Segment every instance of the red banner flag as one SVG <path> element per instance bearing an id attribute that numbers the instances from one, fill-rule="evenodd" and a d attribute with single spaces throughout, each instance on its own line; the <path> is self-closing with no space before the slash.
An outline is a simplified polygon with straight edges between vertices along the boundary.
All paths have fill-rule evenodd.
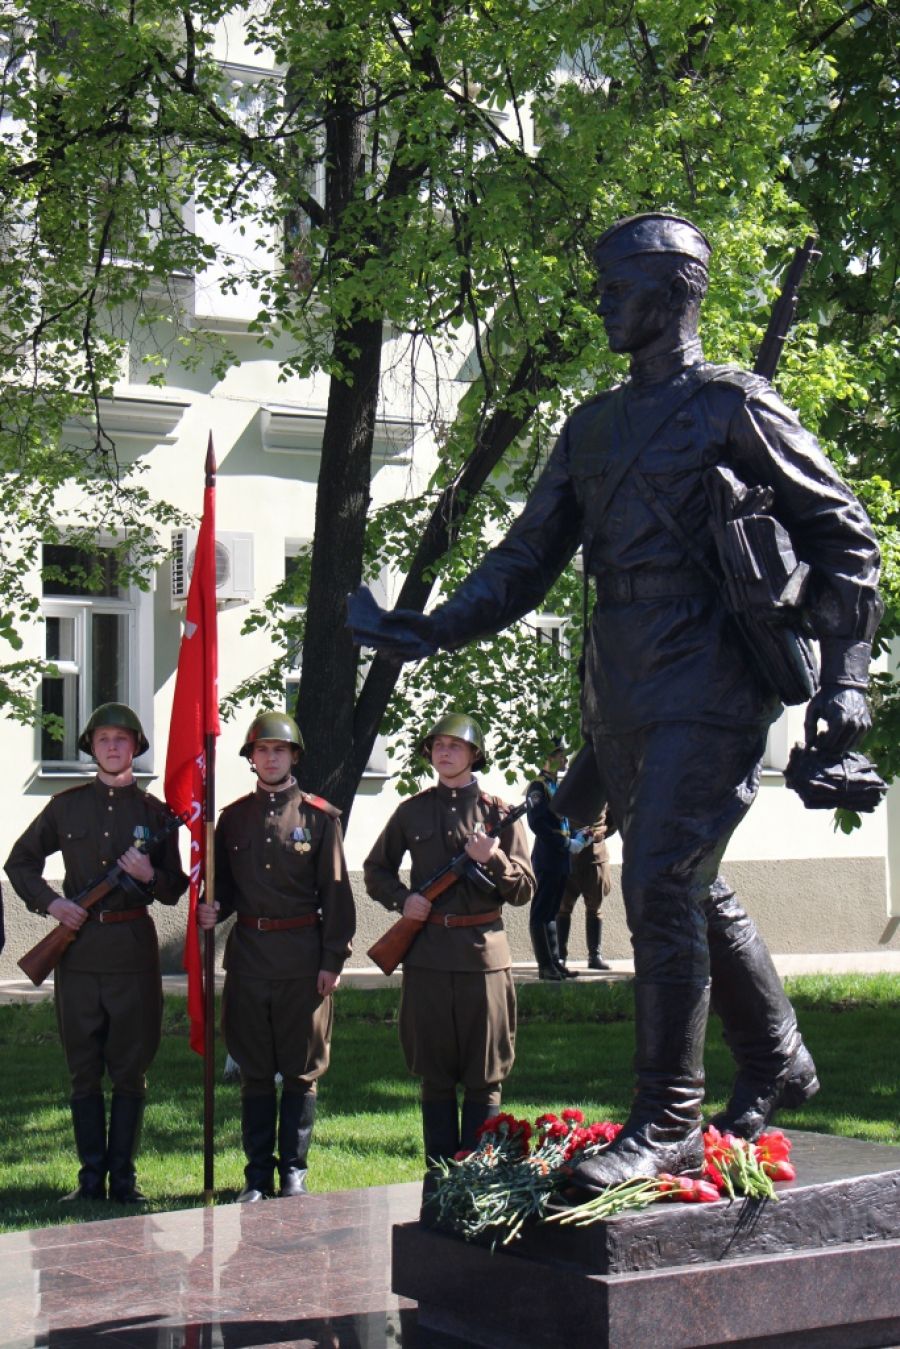
<path id="1" fill-rule="evenodd" d="M 188 812 L 191 843 L 189 909 L 183 961 L 188 977 L 188 1007 L 191 1049 L 204 1054 L 205 1016 L 203 976 L 196 908 L 206 869 L 207 823 L 211 815 L 211 790 L 214 779 L 215 738 L 220 733 L 217 687 L 217 634 L 215 536 L 215 464 L 211 435 L 207 455 L 203 513 L 194 558 L 179 654 L 166 761 L 164 792 L 167 803 L 176 812 Z M 206 895 L 207 902 L 213 902 L 213 895 Z"/>

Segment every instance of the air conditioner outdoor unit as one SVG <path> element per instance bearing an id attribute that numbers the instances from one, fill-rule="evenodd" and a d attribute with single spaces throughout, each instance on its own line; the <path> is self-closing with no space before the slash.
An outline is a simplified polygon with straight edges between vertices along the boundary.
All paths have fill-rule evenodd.
<path id="1" fill-rule="evenodd" d="M 215 541 L 216 591 L 217 604 L 231 606 L 250 602 L 253 597 L 253 535 L 249 533 L 223 532 L 217 533 Z M 172 531 L 171 572 L 171 606 L 177 609 L 186 601 L 195 559 L 198 530 L 193 528 L 184 528 Z"/>

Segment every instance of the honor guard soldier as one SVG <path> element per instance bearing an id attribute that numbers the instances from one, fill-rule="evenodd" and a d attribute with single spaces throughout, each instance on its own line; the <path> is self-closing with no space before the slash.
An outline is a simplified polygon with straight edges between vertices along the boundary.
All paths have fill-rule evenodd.
<path id="1" fill-rule="evenodd" d="M 292 716 L 270 710 L 253 719 L 240 752 L 258 778 L 256 790 L 223 809 L 215 832 L 215 905 L 199 904 L 198 924 L 207 930 L 233 913 L 237 916 L 226 945 L 222 1024 L 227 1050 L 240 1068 L 242 1139 L 247 1162 L 240 1202 L 254 1202 L 274 1193 L 276 1135 L 280 1196 L 305 1195 L 309 1148 L 316 1114 L 317 1082 L 328 1068 L 333 1017 L 333 999 L 355 930 L 355 908 L 343 850 L 339 810 L 323 799 L 300 791 L 292 771 L 303 753 L 303 740 Z M 276 1095 L 275 1074 L 282 1074 L 280 1114 Z"/>
<path id="2" fill-rule="evenodd" d="M 80 1167 L 78 1185 L 66 1200 L 104 1200 L 108 1173 L 110 1199 L 131 1205 L 145 1201 L 136 1184 L 134 1162 L 145 1105 L 146 1075 L 160 1044 L 163 1004 L 157 932 L 148 910 L 153 901 L 174 905 L 189 885 L 179 861 L 176 833 L 144 852 L 141 846 L 171 820 L 166 806 L 135 783 L 132 761 L 150 747 L 137 715 L 125 704 L 107 703 L 94 710 L 78 741 L 79 750 L 92 755 L 98 766 L 94 779 L 55 795 L 12 848 L 5 870 L 14 889 L 32 911 L 52 917 L 77 934 L 55 969 L 55 997 L 58 1025 L 71 1082 L 71 1112 Z M 71 900 L 117 864 L 124 874 L 118 886 L 87 910 Z M 42 878 L 47 857 L 62 852 L 64 871 L 63 898 Z M 108 1134 L 102 1083 L 106 1071 L 112 1084 Z"/>
<path id="3" fill-rule="evenodd" d="M 589 970 L 607 971 L 611 968 L 603 959 L 601 953 L 602 934 L 601 905 L 612 889 L 607 838 L 607 814 L 605 810 L 600 818 L 583 833 L 587 838 L 587 845 L 573 860 L 571 872 L 566 882 L 556 922 L 559 954 L 564 966 L 567 958 L 572 915 L 579 896 L 583 896 L 585 911 L 585 931 Z"/>
<path id="4" fill-rule="evenodd" d="M 509 807 L 483 791 L 472 771 L 485 765 L 483 730 L 471 716 L 452 713 L 441 718 L 427 733 L 419 748 L 438 774 L 438 783 L 399 805 L 363 865 L 367 894 L 388 909 L 426 923 L 404 958 L 399 1030 L 408 1070 L 420 1078 L 426 1160 L 433 1162 L 475 1147 L 477 1127 L 499 1112 L 501 1085 L 513 1066 L 516 1008 L 510 953 L 502 918 L 503 904 L 524 905 L 532 899 L 535 884 L 524 830 L 519 820 L 492 839 L 482 831 L 499 823 Z M 416 889 L 463 850 L 479 870 L 463 875 L 432 904 Z M 399 871 L 407 852 L 411 862 L 410 886 L 401 881 Z M 463 1090 L 461 1123 L 457 1098 L 458 1084 Z"/>
<path id="5" fill-rule="evenodd" d="M 538 884 L 529 915 L 530 936 L 541 980 L 560 981 L 577 973 L 566 969 L 558 943 L 557 917 L 575 857 L 585 848 L 585 839 L 579 834 L 572 834 L 567 820 L 556 815 L 550 806 L 557 789 L 559 772 L 566 768 L 568 756 L 561 740 L 557 738 L 537 778 L 529 784 L 526 794 L 528 824 L 535 837 L 531 861 Z"/>
<path id="6" fill-rule="evenodd" d="M 757 663 L 758 647 L 743 637 L 724 569 L 725 545 L 713 531 L 716 484 L 771 505 L 771 519 L 808 570 L 802 615 L 821 646 L 821 676 L 805 717 L 807 742 L 836 757 L 853 748 L 871 724 L 865 696 L 872 639 L 880 617 L 879 550 L 866 513 L 807 431 L 762 376 L 706 362 L 699 336 L 700 307 L 707 288 L 711 245 L 694 223 L 670 214 L 648 213 L 616 222 L 595 246 L 600 312 L 611 350 L 630 356 L 629 378 L 577 408 L 567 420 L 536 487 L 506 536 L 434 613 L 380 612 L 367 591 L 351 598 L 351 620 L 360 641 L 394 659 L 418 659 L 497 632 L 535 609 L 580 548 L 597 596 L 586 635 L 582 722 L 623 843 L 622 889 L 635 962 L 636 1090 L 624 1129 L 607 1149 L 575 1168 L 573 1183 L 590 1192 L 632 1178 L 692 1170 L 703 1162 L 704 1039 L 711 1000 L 738 1066 L 732 1094 L 717 1126 L 754 1140 L 780 1106 L 798 1106 L 818 1088 L 816 1071 L 764 941 L 719 869 L 728 841 L 756 797 L 768 727 L 780 711 L 785 668 L 775 631 L 767 669 Z"/>

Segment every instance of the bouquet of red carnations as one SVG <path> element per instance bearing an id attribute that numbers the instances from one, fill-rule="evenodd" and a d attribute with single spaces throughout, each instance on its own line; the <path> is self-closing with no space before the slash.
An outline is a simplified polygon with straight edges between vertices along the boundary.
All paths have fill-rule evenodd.
<path id="1" fill-rule="evenodd" d="M 710 1127 L 704 1134 L 705 1159 L 702 1177 L 670 1176 L 631 1180 L 612 1187 L 579 1206 L 548 1214 L 551 1197 L 568 1185 L 573 1165 L 604 1150 L 623 1127 L 610 1121 L 586 1125 L 582 1111 L 570 1107 L 557 1116 L 546 1112 L 532 1124 L 505 1112 L 482 1125 L 476 1149 L 437 1166 L 435 1184 L 428 1199 L 429 1217 L 434 1225 L 469 1240 L 487 1237 L 506 1245 L 517 1237 L 528 1220 L 584 1225 L 659 1201 L 714 1202 L 724 1197 L 776 1198 L 773 1182 L 795 1179 L 795 1172 L 788 1159 L 791 1143 L 782 1133 L 772 1130 L 753 1144 Z"/>

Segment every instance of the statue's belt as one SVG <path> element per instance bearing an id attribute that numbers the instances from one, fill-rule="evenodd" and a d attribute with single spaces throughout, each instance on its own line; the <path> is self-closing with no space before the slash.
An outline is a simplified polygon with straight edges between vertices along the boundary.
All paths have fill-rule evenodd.
<path id="1" fill-rule="evenodd" d="M 631 601 L 710 594 L 714 588 L 710 580 L 692 566 L 669 569 L 651 569 L 639 571 L 627 571 L 605 570 L 596 577 L 597 601 L 598 605 L 625 604 Z"/>

